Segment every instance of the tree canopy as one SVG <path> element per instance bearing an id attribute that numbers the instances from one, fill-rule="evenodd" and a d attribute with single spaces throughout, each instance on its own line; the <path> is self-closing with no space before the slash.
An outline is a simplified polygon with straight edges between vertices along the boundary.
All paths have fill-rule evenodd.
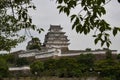
<path id="1" fill-rule="evenodd" d="M 39 38 L 35 37 L 36 38 L 32 38 L 32 40 L 28 42 L 28 44 L 26 48 L 28 50 L 36 49 L 41 50 L 41 44 Z"/>

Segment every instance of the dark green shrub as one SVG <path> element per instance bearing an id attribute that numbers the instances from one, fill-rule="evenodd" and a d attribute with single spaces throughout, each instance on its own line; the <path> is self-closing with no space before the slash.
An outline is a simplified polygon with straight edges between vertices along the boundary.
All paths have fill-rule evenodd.
<path id="1" fill-rule="evenodd" d="M 22 66 L 29 65 L 29 61 L 25 58 L 18 58 L 16 61 L 16 66 Z"/>
<path id="2" fill-rule="evenodd" d="M 30 66 L 31 72 L 32 74 L 37 76 L 41 76 L 42 73 L 44 69 L 44 63 L 40 61 L 37 61 L 33 62 Z"/>

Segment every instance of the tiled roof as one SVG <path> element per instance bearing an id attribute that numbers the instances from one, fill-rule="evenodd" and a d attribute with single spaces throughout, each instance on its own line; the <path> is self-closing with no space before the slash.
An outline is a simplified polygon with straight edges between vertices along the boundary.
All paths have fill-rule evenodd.
<path id="1" fill-rule="evenodd" d="M 61 29 L 63 28 L 59 25 L 50 25 L 50 26 L 49 30 L 55 28 Z"/>

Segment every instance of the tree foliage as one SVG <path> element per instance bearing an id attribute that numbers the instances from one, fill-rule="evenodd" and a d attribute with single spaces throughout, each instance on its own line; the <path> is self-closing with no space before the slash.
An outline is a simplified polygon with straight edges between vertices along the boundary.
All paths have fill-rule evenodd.
<path id="1" fill-rule="evenodd" d="M 0 78 L 7 77 L 9 75 L 8 71 L 8 67 L 7 63 L 4 59 L 0 58 Z"/>
<path id="2" fill-rule="evenodd" d="M 32 23 L 32 19 L 30 15 L 28 13 L 30 9 L 34 9 L 36 8 L 32 2 L 31 0 L 0 0 L 0 50 L 3 50 L 10 51 L 12 47 L 14 47 L 19 43 L 24 41 L 25 40 L 25 36 L 29 34 L 30 37 L 31 35 L 29 33 L 30 29 L 37 31 L 40 33 L 42 30 L 43 32 L 43 29 L 39 29 Z M 22 34 L 17 33 L 21 31 L 22 30 L 26 33 Z"/>
<path id="3" fill-rule="evenodd" d="M 26 48 L 29 50 L 36 49 L 41 50 L 41 44 L 39 38 L 35 37 L 36 38 L 32 38 L 32 40 L 28 42 L 28 44 Z"/>
<path id="4" fill-rule="evenodd" d="M 80 67 L 80 66 L 81 65 L 77 64 L 77 60 L 73 58 L 65 58 L 63 59 L 59 59 L 57 63 L 57 73 L 59 77 L 80 77 L 82 73 Z"/>
<path id="5" fill-rule="evenodd" d="M 31 73 L 36 76 L 48 76 L 65 77 L 78 77 L 76 78 L 80 77 L 97 76 L 102 80 L 110 79 L 111 80 L 120 80 L 120 64 L 119 60 L 109 57 L 106 59 L 95 60 L 95 55 L 93 54 L 82 54 L 76 57 L 65 57 L 54 59 L 48 59 L 44 61 L 45 60 L 41 61 L 37 61 L 31 62 L 30 66 L 31 70 Z M 3 77 L 7 77 L 9 75 L 8 70 L 8 66 L 10 67 L 12 65 L 8 65 L 8 63 L 9 62 L 5 62 L 12 59 L 12 58 L 9 53 L 8 55 L 1 55 L 0 58 L 0 78 Z M 19 58 L 21 59 L 17 60 L 17 64 L 19 64 L 16 66 L 23 66 L 27 64 L 25 58 Z M 15 62 L 14 64 L 16 64 Z"/>
<path id="6" fill-rule="evenodd" d="M 84 54 L 80 55 L 80 57 L 76 58 L 67 58 L 53 59 L 49 59 L 45 61 L 44 62 L 44 68 L 43 75 L 46 76 L 50 76 L 65 77 L 78 77 L 85 76 L 85 75 L 90 73 L 91 74 L 90 72 L 93 72 L 89 70 L 93 68 L 94 60 L 93 62 L 94 56 L 90 54 L 86 54 L 82 55 Z"/>
<path id="7" fill-rule="evenodd" d="M 80 67 L 78 63 L 77 65 L 77 60 L 73 58 L 62 58 L 60 59 L 56 59 L 58 60 L 53 59 L 49 59 L 44 62 L 44 66 L 45 68 L 44 72 L 44 76 L 51 76 L 66 77 L 80 77 L 82 73 L 80 68 L 78 67 Z"/>
<path id="8" fill-rule="evenodd" d="M 120 70 L 120 63 L 118 61 L 110 59 L 105 59 L 107 60 L 101 60 L 96 62 L 95 64 L 95 68 L 93 69 L 97 72 L 101 72 L 100 73 L 99 75 L 103 77 L 107 77 L 111 78 L 115 80 L 119 80 Z M 113 65 L 114 65 L 114 66 L 113 67 Z"/>
<path id="9" fill-rule="evenodd" d="M 92 67 L 94 63 L 95 59 L 95 55 L 89 53 L 87 54 L 81 54 L 79 55 L 77 61 L 78 59 L 78 63 L 86 65 L 88 67 Z"/>
<path id="10" fill-rule="evenodd" d="M 22 66 L 29 65 L 29 61 L 25 58 L 18 58 L 16 61 L 16 66 Z"/>
<path id="11" fill-rule="evenodd" d="M 40 77 L 40 73 L 41 75 L 44 69 L 44 65 L 43 62 L 39 61 L 36 61 L 34 62 L 30 65 L 31 71 L 33 75 L 37 75 L 38 76 L 39 75 Z"/>
<path id="12" fill-rule="evenodd" d="M 7 63 L 8 64 L 14 64 L 15 62 L 15 56 L 11 54 L 1 54 L 0 57 L 0 59 L 4 59 Z"/>
<path id="13" fill-rule="evenodd" d="M 111 42 L 109 36 L 110 38 L 110 33 L 109 35 L 108 31 L 112 31 L 114 36 L 119 32 L 120 32 L 120 28 L 118 27 L 116 27 L 112 28 L 108 22 L 106 22 L 103 18 L 102 20 L 102 16 L 106 14 L 106 11 L 104 5 L 105 5 L 111 1 L 112 0 L 57 0 L 58 5 L 57 8 L 58 8 L 60 13 L 62 12 L 66 14 L 68 16 L 70 16 L 72 24 L 72 29 L 75 29 L 77 33 L 82 33 L 86 35 L 92 31 L 93 30 L 95 31 L 93 35 L 93 37 L 95 37 L 94 43 L 97 44 L 100 40 L 102 47 L 105 43 L 108 48 L 110 46 Z M 74 9 L 79 6 L 81 7 L 79 7 L 80 9 L 79 13 L 75 14 L 70 13 L 72 9 Z"/>

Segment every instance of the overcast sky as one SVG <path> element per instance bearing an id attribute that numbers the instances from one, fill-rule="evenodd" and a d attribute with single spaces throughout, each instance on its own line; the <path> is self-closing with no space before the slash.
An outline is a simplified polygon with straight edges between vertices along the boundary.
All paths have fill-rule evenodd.
<path id="1" fill-rule="evenodd" d="M 50 24 L 53 25 L 61 25 L 63 27 L 63 31 L 67 33 L 64 35 L 67 35 L 69 40 L 70 40 L 69 43 L 70 41 L 69 49 L 82 50 L 83 50 L 87 48 L 97 49 L 100 48 L 101 50 L 102 46 L 101 48 L 100 44 L 95 45 L 94 42 L 94 38 L 92 37 L 93 33 L 92 31 L 89 35 L 86 36 L 82 34 L 77 34 L 74 29 L 73 31 L 71 28 L 71 25 L 69 17 L 68 17 L 64 14 L 59 14 L 59 12 L 56 8 L 57 5 L 56 4 L 53 0 L 33 0 L 35 1 L 34 3 L 36 6 L 37 7 L 35 11 L 30 11 L 30 15 L 32 16 L 34 24 L 38 26 L 36 27 L 44 28 L 45 31 L 40 34 L 38 34 L 35 32 L 31 32 L 32 36 L 39 37 L 42 43 L 44 42 L 44 37 L 48 30 L 50 26 Z M 118 0 L 113 0 L 108 4 L 106 5 L 107 13 L 104 17 L 112 26 L 119 26 L 120 24 L 120 4 L 116 1 Z M 118 50 L 120 53 L 120 43 L 119 45 L 120 37 L 120 33 L 115 37 L 111 36 L 112 45 L 110 47 L 111 49 Z M 12 51 L 23 50 L 27 49 L 26 48 L 27 43 L 30 39 L 29 37 L 26 41 L 18 45 L 16 48 L 12 49 Z M 78 9 L 75 10 L 71 11 L 75 13 L 80 10 Z"/>

